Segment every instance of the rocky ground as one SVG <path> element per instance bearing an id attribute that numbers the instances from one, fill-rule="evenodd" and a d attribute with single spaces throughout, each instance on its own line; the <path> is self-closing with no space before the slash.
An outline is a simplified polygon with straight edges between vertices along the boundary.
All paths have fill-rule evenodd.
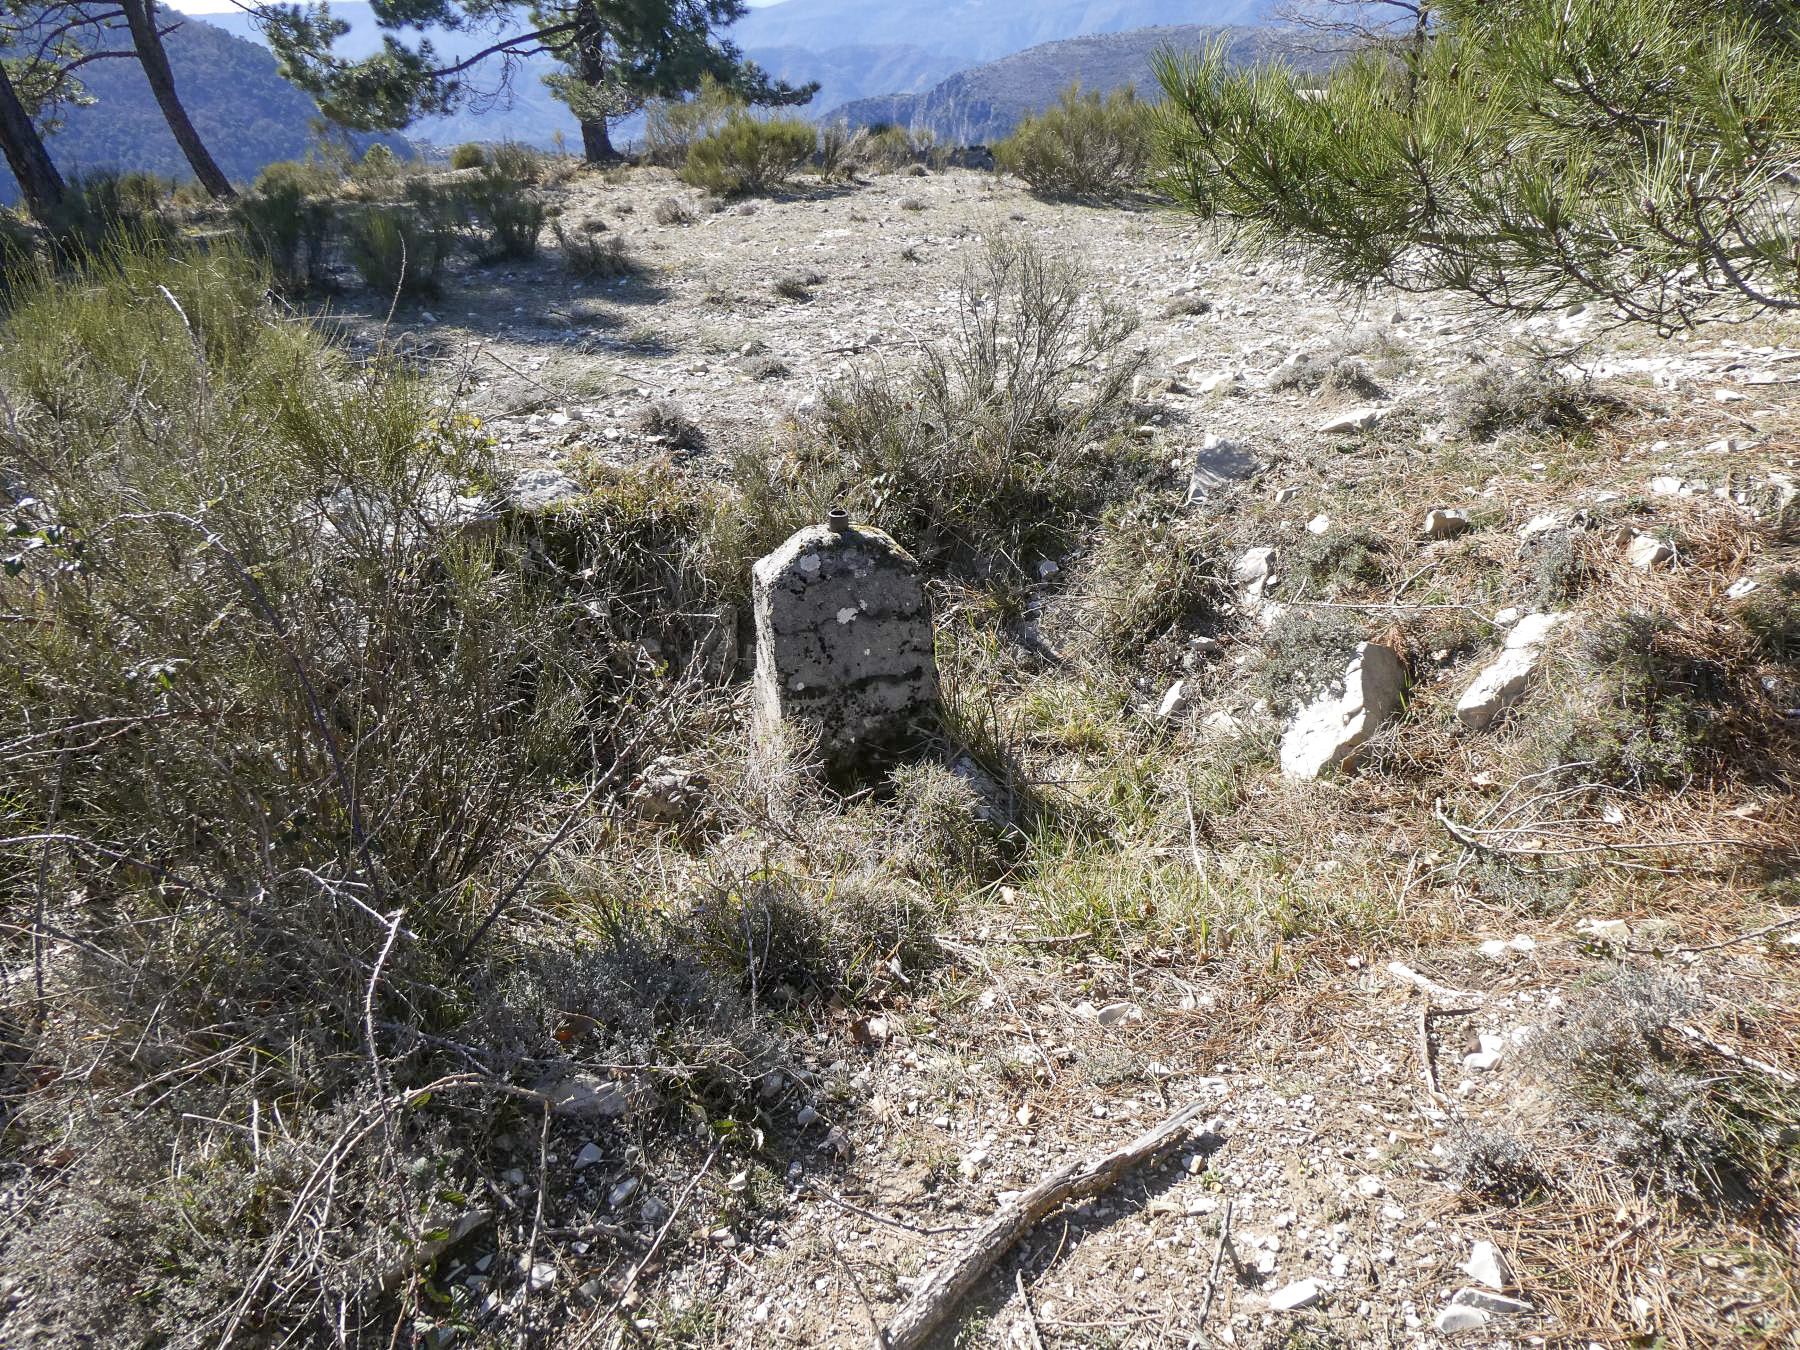
<path id="1" fill-rule="evenodd" d="M 439 303 L 397 315 L 353 292 L 331 307 L 356 340 L 388 338 L 465 388 L 517 473 L 554 498 L 600 467 L 668 460 L 711 476 L 741 453 L 769 453 L 828 383 L 854 369 L 901 368 L 956 327 L 958 279 L 987 237 L 1011 231 L 1085 267 L 1093 293 L 1136 311 L 1148 360 L 1135 392 L 1139 437 L 1165 456 L 1193 521 L 1231 549 L 1233 594 L 1210 631 L 1143 665 L 1103 718 L 1136 739 L 1087 741 L 1069 729 L 1086 707 L 1052 663 L 1016 688 L 1035 770 L 1122 791 L 1121 759 L 1182 775 L 1174 826 L 1121 838 L 1110 868 L 1051 870 L 960 898 L 924 972 L 899 963 L 867 1006 L 832 1008 L 795 1033 L 794 1070 L 761 1083 L 770 1140 L 754 1164 L 656 1164 L 614 1138 L 631 1098 L 611 1087 L 512 1148 L 525 1255 L 480 1229 L 447 1252 L 438 1283 L 471 1325 L 555 1287 L 594 1309 L 572 1344 L 863 1346 L 965 1233 L 1065 1161 L 1111 1150 L 1192 1102 L 1206 1123 L 1163 1159 L 1028 1232 L 961 1304 L 942 1345 L 1027 1347 L 1792 1345 L 1800 1327 L 1795 1218 L 1781 1198 L 1659 1188 L 1574 1118 L 1557 1079 L 1585 1042 L 1642 1014 L 1716 1075 L 1755 1083 L 1759 1156 L 1796 1157 L 1800 960 L 1791 851 L 1800 816 L 1790 768 L 1800 701 L 1791 654 L 1757 657 L 1760 685 L 1736 699 L 1776 769 L 1658 784 L 1533 782 L 1530 753 L 1545 722 L 1600 700 L 1574 662 L 1578 636 L 1627 611 L 1680 616 L 1688 636 L 1779 594 L 1796 563 L 1795 498 L 1800 471 L 1800 327 L 1768 321 L 1667 336 L 1611 325 L 1598 306 L 1505 323 L 1437 296 L 1330 294 L 1293 265 L 1227 247 L 1171 211 L 1055 205 L 975 171 L 900 175 L 713 210 L 669 173 L 644 169 L 558 188 L 564 220 L 602 219 L 643 268 L 616 282 L 572 280 L 555 257 L 457 271 Z M 1284 762 L 1341 760 L 1344 745 L 1286 746 L 1288 715 L 1253 678 L 1274 634 L 1295 617 L 1353 623 L 1411 670 L 1406 705 L 1369 718 L 1360 773 L 1282 774 Z M 1594 424 L 1491 438 L 1456 430 L 1455 392 L 1535 354 L 1618 406 Z M 1545 632 L 1480 731 L 1456 707 L 1535 613 L 1571 615 Z M 529 1210 L 540 1179 L 609 1213 L 609 1224 L 538 1234 Z M 1044 613 L 1083 558 L 1040 559 Z M 1572 598 L 1541 581 L 1573 557 L 1589 580 Z M 1328 739 L 1357 719 L 1333 704 L 1321 713 Z"/>

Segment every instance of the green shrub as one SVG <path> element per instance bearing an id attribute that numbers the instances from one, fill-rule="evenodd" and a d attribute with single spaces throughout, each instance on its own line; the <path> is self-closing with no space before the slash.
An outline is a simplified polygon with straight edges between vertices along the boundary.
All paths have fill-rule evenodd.
<path id="1" fill-rule="evenodd" d="M 605 224 L 597 218 L 590 218 L 579 226 L 567 225 L 560 218 L 552 223 L 553 234 L 562 253 L 566 270 L 580 278 L 590 280 L 609 280 L 638 274 L 642 269 L 619 236 L 605 233 Z"/>
<path id="2" fill-rule="evenodd" d="M 8 629 L 0 672 L 0 800 L 7 838 L 0 907 L 17 916 L 46 894 L 80 945 L 55 967 L 58 1016 L 110 1029 L 90 1045 L 53 1031 L 32 1046 L 45 1075 L 5 1128 L 8 1165 L 62 1141 L 105 1156 L 113 1185 L 39 1191 L 27 1228 L 0 1235 L 0 1262 L 14 1275 L 83 1281 L 82 1320 L 111 1323 L 95 1340 L 177 1344 L 200 1320 L 222 1326 L 263 1258 L 286 1273 L 257 1299 L 258 1333 L 329 1342 L 313 1293 L 352 1263 L 378 1273 L 441 1190 L 476 1191 L 483 1129 L 456 1122 L 464 1102 L 410 1094 L 462 1064 L 424 1053 L 418 1030 L 506 1020 L 493 986 L 520 981 L 488 946 L 471 962 L 465 952 L 529 859 L 523 833 L 580 799 L 570 780 L 604 771 L 627 745 L 616 725 L 642 676 L 612 669 L 584 626 L 589 608 L 618 611 L 610 593 L 581 596 L 546 574 L 514 529 L 472 530 L 460 489 L 495 474 L 491 443 L 396 361 L 353 361 L 318 332 L 267 304 L 268 275 L 228 246 L 177 258 L 121 254 L 27 284 L 0 325 L 0 388 L 8 411 L 0 483 L 30 482 L 30 499 L 0 491 Z M 283 1122 L 257 1147 L 191 1131 L 186 1113 L 251 1121 L 279 1092 Z M 125 1142 L 98 1103 L 160 1074 L 165 1094 L 139 1093 Z M 380 1279 L 356 1276 L 344 1288 L 347 1317 L 370 1325 L 384 1299 Z M 328 1155 L 354 1190 L 326 1205 L 305 1180 Z M 23 1253 L 48 1234 L 67 1267 L 53 1278 Z M 388 1119 L 390 1147 L 364 1144 L 376 1116 Z M 308 1236 L 296 1244 L 283 1216 L 305 1213 Z M 142 1279 L 100 1279 L 123 1259 Z M 17 835 L 55 834 L 21 850 Z"/>
<path id="3" fill-rule="evenodd" d="M 478 250 L 484 260 L 526 259 L 536 256 L 540 238 L 548 216 L 548 208 L 542 199 L 533 194 L 526 179 L 514 175 L 504 167 L 497 150 L 494 162 L 480 171 L 474 183 L 466 189 L 465 200 L 488 234 Z"/>
<path id="4" fill-rule="evenodd" d="M 342 176 L 334 169 L 316 160 L 286 160 L 273 162 L 263 167 L 254 184 L 254 191 L 261 193 L 292 190 L 302 197 L 327 195 L 336 190 L 342 182 Z"/>
<path id="5" fill-rule="evenodd" d="M 347 229 L 347 250 L 351 262 L 367 286 L 385 297 L 420 298 L 438 294 L 442 271 L 455 240 L 450 222 L 440 209 L 403 207 L 369 207 L 352 218 Z"/>
<path id="6" fill-rule="evenodd" d="M 0 207 L 0 286 L 4 286 L 6 274 L 30 261 L 38 253 L 39 233 L 23 217 L 12 211 Z"/>
<path id="7" fill-rule="evenodd" d="M 337 219 L 332 201 L 308 195 L 296 180 L 279 176 L 267 179 L 266 185 L 240 198 L 233 207 L 236 222 L 251 250 L 269 264 L 277 284 L 286 290 L 298 290 L 316 284 L 322 275 L 328 245 Z"/>
<path id="8" fill-rule="evenodd" d="M 1058 552 L 1093 518 L 1124 477 L 1145 472 L 1149 461 L 1117 435 L 1129 417 L 1129 385 L 1143 358 L 1125 345 L 1136 330 L 1135 317 L 1091 300 L 1079 269 L 1023 241 L 993 240 L 964 276 L 956 337 L 928 348 L 911 370 L 860 372 L 823 392 L 817 412 L 796 425 L 794 449 L 786 465 L 775 466 L 761 453 L 741 459 L 736 470 L 760 538 L 771 544 L 838 505 L 887 531 L 934 565 L 1016 577 L 1024 561 Z"/>
<path id="9" fill-rule="evenodd" d="M 760 120 L 743 113 L 733 113 L 720 127 L 692 142 L 684 162 L 682 177 L 689 183 L 721 196 L 767 192 L 786 182 L 813 155 L 817 134 L 811 124 L 795 118 Z"/>
<path id="10" fill-rule="evenodd" d="M 818 134 L 819 154 L 819 175 L 822 181 L 832 182 L 849 175 L 850 169 L 846 153 L 851 140 L 846 122 L 838 119 L 821 127 Z"/>
<path id="11" fill-rule="evenodd" d="M 399 156 L 385 143 L 377 142 L 369 146 L 350 172 L 349 177 L 355 183 L 366 186 L 385 186 L 398 182 L 404 174 L 406 166 Z"/>
<path id="12" fill-rule="evenodd" d="M 173 238 L 173 228 L 161 209 L 166 189 L 161 181 L 149 174 L 102 171 L 71 181 L 47 225 L 54 253 L 67 264 L 119 247 L 140 249 L 166 245 Z"/>
<path id="13" fill-rule="evenodd" d="M 747 114 L 747 105 L 743 99 L 710 76 L 705 76 L 695 94 L 686 99 L 655 99 L 647 105 L 644 137 L 645 157 L 652 163 L 672 168 L 683 164 L 693 143 L 713 133 L 733 118 Z"/>
<path id="14" fill-rule="evenodd" d="M 1040 114 L 1026 117 L 995 150 L 997 167 L 1023 179 L 1038 193 L 1055 197 L 1117 199 L 1143 187 L 1150 156 L 1150 142 L 1145 111 L 1131 88 L 1115 90 L 1103 97 L 1097 92 L 1084 93 L 1073 83 L 1061 94 L 1058 104 Z"/>
<path id="15" fill-rule="evenodd" d="M 920 155 L 928 152 L 934 143 L 930 132 L 921 132 L 916 137 L 905 128 L 890 124 L 878 124 L 859 129 L 850 139 L 842 153 L 846 164 L 870 172 L 896 172 L 916 165 Z"/>
<path id="16" fill-rule="evenodd" d="M 540 184 L 546 175 L 546 165 L 543 156 L 533 147 L 514 141 L 506 141 L 492 147 L 489 157 L 493 170 L 504 179 L 532 186 Z"/>
<path id="17" fill-rule="evenodd" d="M 457 145 L 451 152 L 448 165 L 454 170 L 463 170 L 486 167 L 488 160 L 487 149 L 482 143 L 469 142 Z"/>

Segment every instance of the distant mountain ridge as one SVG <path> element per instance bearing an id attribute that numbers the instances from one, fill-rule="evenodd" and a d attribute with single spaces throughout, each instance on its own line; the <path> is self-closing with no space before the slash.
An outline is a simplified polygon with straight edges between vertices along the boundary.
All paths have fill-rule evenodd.
<path id="1" fill-rule="evenodd" d="M 894 124 L 929 133 L 942 145 L 989 145 L 1007 136 L 1022 118 L 1050 106 L 1071 82 L 1104 93 L 1130 84 L 1149 99 L 1157 95 L 1150 57 L 1159 48 L 1193 49 L 1222 38 L 1228 45 L 1228 59 L 1236 66 L 1283 58 L 1301 70 L 1325 70 L 1332 56 L 1299 45 L 1280 30 L 1250 26 L 1172 25 L 1083 36 L 1041 44 L 988 63 L 958 72 L 923 93 L 891 94 L 848 102 L 823 115 L 825 120 L 843 120 L 853 127 Z"/>
<path id="2" fill-rule="evenodd" d="M 829 111 L 892 95 L 924 95 L 960 70 L 1054 40 L 1201 20 L 1210 25 L 1244 24 L 1258 16 L 1268 0 L 785 0 L 752 10 L 730 30 L 730 38 L 769 73 L 796 84 L 819 80 L 821 92 L 800 114 L 821 120 Z M 475 98 L 447 117 L 424 119 L 406 130 L 410 139 L 448 145 L 461 141 L 514 139 L 547 148 L 560 131 L 569 143 L 578 143 L 575 120 L 540 82 L 552 65 L 545 56 L 519 62 L 507 91 L 496 98 Z M 350 26 L 339 47 L 346 56 L 359 57 L 379 49 L 381 33 L 367 0 L 332 2 L 331 13 Z M 441 56 L 459 60 L 494 42 L 495 32 L 473 31 L 429 34 Z M 242 12 L 207 15 L 207 21 L 246 38 L 262 40 L 253 20 Z M 641 134 L 642 119 L 632 118 L 616 129 L 615 143 L 626 144 Z"/>
<path id="3" fill-rule="evenodd" d="M 1163 26 L 1203 25 L 1216 27 L 1252 24 L 1267 6 L 1267 0 L 784 0 L 780 4 L 754 9 L 731 29 L 731 38 L 747 50 L 784 46 L 822 48 L 849 43 L 869 45 L 905 44 L 954 56 L 965 67 L 1066 38 Z"/>

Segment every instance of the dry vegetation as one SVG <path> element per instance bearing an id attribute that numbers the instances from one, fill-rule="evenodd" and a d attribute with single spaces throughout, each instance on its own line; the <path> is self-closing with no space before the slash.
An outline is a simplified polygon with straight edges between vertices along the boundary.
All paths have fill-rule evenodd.
<path id="1" fill-rule="evenodd" d="M 1132 1344 L 1424 1344 L 1474 1239 L 1497 1243 L 1531 1312 L 1468 1342 L 1784 1344 L 1800 1333 L 1797 1166 L 1800 513 L 1791 489 L 1800 402 L 1772 383 L 1748 406 L 1566 369 L 1498 336 L 1424 378 L 1418 328 L 1358 321 L 1203 397 L 1172 382 L 1139 324 L 1161 306 L 1191 345 L 1218 316 L 1190 292 L 1106 303 L 1038 218 L 974 246 L 936 339 L 836 378 L 751 450 L 719 446 L 700 397 L 658 398 L 633 425 L 631 463 L 587 445 L 563 460 L 579 491 L 540 512 L 510 497 L 511 464 L 425 350 L 360 347 L 267 294 L 318 283 L 327 231 L 276 235 L 266 214 L 250 247 L 186 253 L 57 242 L 63 270 L 15 273 L 0 334 L 0 509 L 4 510 L 0 1090 L 0 1340 L 21 1344 L 860 1344 L 948 1241 L 1066 1156 L 1108 1146 L 1190 1100 L 1214 1102 L 1224 1138 L 1044 1227 L 977 1291 L 945 1344 Z M 845 788 L 750 743 L 744 675 L 749 562 L 838 502 L 891 532 L 920 558 L 938 617 L 945 715 L 915 759 Z M 345 243 L 378 318 L 426 274 L 404 219 L 519 260 L 547 221 L 560 266 L 608 306 L 667 277 L 660 241 L 709 229 L 661 170 L 644 170 L 642 225 L 623 237 L 624 190 L 464 155 L 467 182 L 517 181 L 530 210 L 435 214 L 463 179 L 350 184 Z M 1292 784 L 1275 769 L 1280 722 L 1373 637 L 1406 655 L 1409 700 L 1351 776 Z M 1455 699 L 1500 643 L 1499 609 L 1543 605 L 1574 615 L 1528 698 L 1483 735 L 1456 721 Z M 1195 424 L 1258 427 L 1266 472 L 1186 503 Z M 757 259 L 759 306 L 811 313 L 834 288 L 825 272 Z M 1231 570 L 1247 547 L 1278 545 L 1277 617 L 1245 602 Z M 1663 440 L 1698 449 L 1701 488 L 1651 490 Z M 1335 444 L 1310 429 L 1337 407 L 1375 400 L 1388 416 Z M 1672 564 L 1645 572 L 1624 560 L 1622 528 L 1669 540 Z M 852 137 L 844 160 L 914 165 L 920 146 Z M 1268 1295 L 1307 1274 L 1328 1284 L 1315 1307 L 1275 1314 Z M 1429 542 L 1419 520 L 1432 506 L 1468 507 L 1468 533 Z M 1201 1306 L 1208 1268 L 1230 1213 L 1238 1256 Z M 1461 1067 L 1475 1031 L 1506 1040 L 1490 1072 Z M 666 139 L 754 135 L 725 113 Z M 1384 972 L 1394 960 L 1457 992 L 1437 999 Z M 1771 326 L 1757 370 L 1794 332 Z"/>

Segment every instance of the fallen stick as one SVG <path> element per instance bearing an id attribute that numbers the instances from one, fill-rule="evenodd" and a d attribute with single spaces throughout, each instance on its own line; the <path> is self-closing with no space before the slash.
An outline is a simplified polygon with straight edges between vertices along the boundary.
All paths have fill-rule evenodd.
<path id="1" fill-rule="evenodd" d="M 1233 1201 L 1228 1199 L 1223 1210 L 1218 1241 L 1212 1261 L 1210 1272 L 1196 1324 L 1202 1332 L 1216 1295 L 1223 1259 L 1230 1244 L 1230 1231 L 1233 1209 Z M 1234 1268 L 1238 1265 L 1234 1255 Z"/>
<path id="2" fill-rule="evenodd" d="M 1398 960 L 1388 962 L 1385 968 L 1388 974 L 1402 983 L 1408 984 L 1435 998 L 1474 1000 L 1479 1002 L 1485 998 L 1484 994 L 1453 989 L 1440 984 L 1419 973 Z"/>
<path id="3" fill-rule="evenodd" d="M 1119 1150 L 1083 1161 L 1069 1163 L 995 1213 L 926 1279 L 878 1337 L 878 1350 L 918 1350 L 955 1310 L 963 1298 L 997 1261 L 1036 1224 L 1064 1203 L 1100 1194 L 1129 1172 L 1176 1142 L 1200 1113 L 1202 1103 L 1192 1103 Z"/>

